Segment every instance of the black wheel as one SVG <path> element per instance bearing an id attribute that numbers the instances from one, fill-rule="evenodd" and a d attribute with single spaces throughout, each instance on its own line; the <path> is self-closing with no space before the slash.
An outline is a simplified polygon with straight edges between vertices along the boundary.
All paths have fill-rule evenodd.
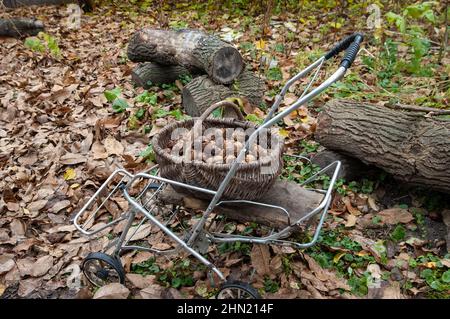
<path id="1" fill-rule="evenodd" d="M 216 299 L 260 299 L 261 297 L 255 288 L 253 288 L 250 284 L 238 281 L 227 281 L 222 285 L 220 289 L 216 295 Z"/>
<path id="2" fill-rule="evenodd" d="M 89 253 L 82 263 L 82 270 L 89 282 L 98 287 L 117 282 L 123 284 L 124 284 L 125 280 L 125 273 L 122 265 L 119 259 L 111 256 L 104 253 L 98 252 Z"/>

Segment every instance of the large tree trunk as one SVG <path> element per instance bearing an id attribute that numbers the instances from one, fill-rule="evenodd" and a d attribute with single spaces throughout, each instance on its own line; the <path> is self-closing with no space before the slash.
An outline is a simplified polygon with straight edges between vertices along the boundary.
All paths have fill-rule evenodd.
<path id="1" fill-rule="evenodd" d="M 425 117 L 423 113 L 417 112 L 414 107 L 409 111 L 394 109 L 371 104 L 340 101 L 333 101 L 326 104 L 318 119 L 318 123 L 315 135 L 318 142 L 326 147 L 357 158 L 367 164 L 372 164 L 383 169 L 399 180 L 445 192 L 450 193 L 450 121 L 432 117 Z"/>
<path id="2" fill-rule="evenodd" d="M 131 61 L 136 62 L 145 62 L 149 61 L 167 65 L 182 65 L 189 69 L 194 68 L 200 69 L 209 75 L 215 82 L 223 84 L 228 84 L 238 77 L 242 71 L 244 65 L 243 60 L 239 52 L 232 46 L 216 37 L 199 31 L 187 30 L 179 30 L 181 31 L 149 29 L 147 28 L 135 32 L 130 41 L 128 47 L 128 56 Z"/>
<path id="3" fill-rule="evenodd" d="M 299 220 L 318 206 L 323 198 L 322 194 L 305 189 L 294 182 L 278 180 L 271 188 L 267 195 L 260 202 L 268 204 L 281 206 L 289 212 L 290 218 L 288 219 L 286 213 L 279 209 L 248 204 L 239 204 L 219 206 L 214 209 L 215 212 L 241 222 L 254 222 L 278 229 L 281 229 L 289 225 L 289 221 L 292 224 Z M 192 196 L 176 192 L 172 187 L 168 186 L 158 197 L 166 203 L 177 205 L 192 209 L 204 210 L 208 207 L 209 201 L 192 197 Z"/>
<path id="4" fill-rule="evenodd" d="M 16 37 L 37 35 L 40 32 L 44 30 L 44 26 L 41 21 L 25 18 L 16 18 L 12 19 L 0 19 L 0 36 Z"/>
<path id="5" fill-rule="evenodd" d="M 261 104 L 264 91 L 264 82 L 252 73 L 251 71 L 245 70 L 235 81 L 230 88 L 226 86 L 214 83 L 206 76 L 201 76 L 194 79 L 183 88 L 182 95 L 182 100 L 183 106 L 188 114 L 191 116 L 196 117 L 200 116 L 205 110 L 213 104 L 229 97 L 236 97 L 245 98 L 252 106 L 258 106 Z"/>
<path id="6" fill-rule="evenodd" d="M 131 76 L 133 82 L 138 86 L 143 87 L 147 89 L 152 85 L 156 85 L 172 83 L 184 75 L 188 75 L 191 73 L 186 68 L 182 66 L 168 65 L 162 65 L 155 63 L 149 62 L 145 62 L 140 64 L 132 71 Z"/>

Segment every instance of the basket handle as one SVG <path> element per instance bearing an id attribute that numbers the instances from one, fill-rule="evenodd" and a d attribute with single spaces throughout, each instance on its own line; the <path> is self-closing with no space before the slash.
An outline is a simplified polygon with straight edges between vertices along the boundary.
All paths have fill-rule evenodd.
<path id="1" fill-rule="evenodd" d="M 215 110 L 220 107 L 227 107 L 233 109 L 239 120 L 244 121 L 245 119 L 238 106 L 235 104 L 229 101 L 224 100 L 216 103 L 207 108 L 199 118 L 202 122 L 203 121 Z"/>

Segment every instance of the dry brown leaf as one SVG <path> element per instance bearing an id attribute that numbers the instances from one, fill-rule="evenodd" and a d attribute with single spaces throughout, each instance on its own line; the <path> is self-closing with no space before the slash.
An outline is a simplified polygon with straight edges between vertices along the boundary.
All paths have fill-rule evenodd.
<path id="1" fill-rule="evenodd" d="M 60 163 L 64 165 L 72 165 L 76 164 L 85 163 L 87 160 L 88 159 L 84 156 L 79 154 L 69 153 L 68 153 L 60 157 Z"/>
<path id="2" fill-rule="evenodd" d="M 379 211 L 379 207 L 376 205 L 375 200 L 373 197 L 369 196 L 368 199 L 368 204 L 371 209 L 375 211 Z"/>
<path id="3" fill-rule="evenodd" d="M 100 142 L 97 141 L 93 143 L 92 147 L 93 159 L 106 159 L 108 156 L 108 154 L 105 148 Z"/>
<path id="4" fill-rule="evenodd" d="M 25 297 L 29 295 L 34 291 L 40 286 L 42 282 L 42 278 L 28 278 L 30 279 L 21 280 L 19 284 L 18 295 L 21 297 Z"/>
<path id="5" fill-rule="evenodd" d="M 282 265 L 282 261 L 281 256 L 277 255 L 275 257 L 271 259 L 270 264 L 270 268 L 271 268 L 273 273 L 277 274 L 281 272 L 283 268 Z"/>
<path id="6" fill-rule="evenodd" d="M 104 144 L 104 146 L 108 155 L 108 156 L 113 155 L 121 155 L 123 154 L 124 148 L 122 144 L 111 136 L 109 136 L 105 139 Z"/>
<path id="7" fill-rule="evenodd" d="M 47 256 L 43 256 L 36 260 L 36 262 L 32 265 L 31 274 L 34 277 L 39 277 L 45 275 L 50 269 L 53 265 L 53 257 L 49 255 L 45 255 Z"/>
<path id="8" fill-rule="evenodd" d="M 125 276 L 131 283 L 131 284 L 140 289 L 143 289 L 155 283 L 156 276 L 152 275 L 145 276 L 138 274 L 129 273 Z"/>
<path id="9" fill-rule="evenodd" d="M 10 228 L 11 232 L 14 236 L 24 236 L 26 231 L 26 226 L 24 222 L 19 219 L 13 219 L 10 224 Z"/>
<path id="10" fill-rule="evenodd" d="M 381 217 L 381 222 L 385 224 L 389 224 L 394 225 L 400 223 L 405 223 L 405 224 L 410 222 L 415 219 L 414 218 L 411 213 L 408 212 L 408 210 L 400 208 L 393 208 L 391 209 L 387 209 L 380 212 L 375 216 L 377 216 Z"/>
<path id="11" fill-rule="evenodd" d="M 172 246 L 166 243 L 161 243 L 163 242 L 152 245 L 152 248 L 155 249 L 160 250 L 162 251 L 167 250 L 172 248 Z"/>
<path id="12" fill-rule="evenodd" d="M 38 200 L 30 203 L 27 207 L 27 209 L 31 212 L 37 212 L 45 207 L 46 203 L 47 205 L 48 200 L 42 199 L 43 200 Z"/>
<path id="13" fill-rule="evenodd" d="M 25 257 L 27 258 L 20 259 L 16 261 L 17 266 L 21 276 L 31 275 L 32 271 L 32 268 L 35 262 L 35 260 L 34 259 L 30 257 Z"/>
<path id="14" fill-rule="evenodd" d="M 146 261 L 154 256 L 154 254 L 150 252 L 145 251 L 141 251 L 133 258 L 132 263 L 133 264 L 138 264 L 143 262 Z"/>
<path id="15" fill-rule="evenodd" d="M 72 204 L 71 203 L 69 200 L 63 200 L 56 203 L 52 206 L 50 210 L 55 214 L 68 207 Z"/>
<path id="16" fill-rule="evenodd" d="M 140 294 L 143 299 L 161 299 L 161 294 L 163 289 L 161 286 L 153 284 L 144 289 L 140 291 Z"/>
<path id="17" fill-rule="evenodd" d="M 358 218 L 354 215 L 351 214 L 347 215 L 347 222 L 345 223 L 345 227 L 351 227 L 355 226 L 357 219 Z"/>
<path id="18" fill-rule="evenodd" d="M 353 207 L 350 201 L 350 198 L 346 196 L 347 197 L 342 198 L 342 200 L 344 203 L 349 213 L 355 216 L 357 216 L 361 215 L 361 212 L 357 209 Z"/>
<path id="19" fill-rule="evenodd" d="M 9 271 L 14 268 L 15 264 L 15 263 L 12 257 L 4 255 L 0 255 L 0 275 L 1 275 Z"/>
<path id="20" fill-rule="evenodd" d="M 151 231 L 151 225 L 147 223 L 139 227 L 137 226 L 130 227 L 130 228 L 126 236 L 126 241 L 134 241 L 143 239 L 149 235 Z M 134 234 L 135 230 L 137 232 Z"/>
<path id="21" fill-rule="evenodd" d="M 270 273 L 270 254 L 269 247 L 266 245 L 254 244 L 250 255 L 252 264 L 258 274 L 262 276 L 266 275 Z"/>
<path id="22" fill-rule="evenodd" d="M 130 291 L 126 287 L 119 283 L 112 283 L 105 286 L 100 287 L 98 291 L 94 294 L 93 299 L 126 299 L 130 293 Z"/>

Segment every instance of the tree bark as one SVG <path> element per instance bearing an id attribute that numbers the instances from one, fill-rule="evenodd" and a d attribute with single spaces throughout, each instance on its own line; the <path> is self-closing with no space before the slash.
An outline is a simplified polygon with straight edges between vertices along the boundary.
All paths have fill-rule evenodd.
<path id="1" fill-rule="evenodd" d="M 30 6 L 35 5 L 39 6 L 50 5 L 56 5 L 73 3 L 77 3 L 86 11 L 91 11 L 93 7 L 93 1 L 91 0 L 3 0 L 2 2 L 5 7 L 8 8 L 16 8 L 26 6 Z"/>
<path id="2" fill-rule="evenodd" d="M 263 100 L 263 96 L 265 91 L 266 91 L 265 82 L 251 71 L 246 69 L 236 79 L 231 86 L 233 90 L 239 93 L 239 95 L 245 97 L 249 101 L 252 106 L 259 107 Z"/>
<path id="3" fill-rule="evenodd" d="M 226 86 L 215 83 L 206 76 L 201 76 L 194 79 L 183 88 L 182 93 L 182 100 L 183 106 L 188 114 L 191 116 L 196 117 L 200 116 L 205 110 L 213 104 L 229 97 L 237 97 L 246 99 L 252 106 L 259 106 L 262 101 L 262 97 L 265 90 L 264 82 L 252 73 L 251 71 L 245 70 L 235 81 L 230 88 Z"/>
<path id="4" fill-rule="evenodd" d="M 423 113 L 389 108 L 371 104 L 341 101 L 333 101 L 326 104 L 323 110 L 319 115 L 317 128 L 315 134 L 316 140 L 325 147 L 357 158 L 367 164 L 371 164 L 383 169 L 399 180 L 415 185 L 423 186 L 436 190 L 450 193 L 450 121 L 443 119 L 423 116 Z"/>
<path id="5" fill-rule="evenodd" d="M 44 26 L 41 21 L 25 18 L 16 18 L 12 19 L 0 19 L 0 36 L 16 37 L 37 35 L 40 32 L 44 30 Z"/>
<path id="6" fill-rule="evenodd" d="M 243 69 L 244 63 L 241 55 L 234 47 L 216 37 L 199 31 L 187 30 L 173 31 L 175 30 L 160 30 L 147 28 L 135 32 L 130 41 L 128 47 L 128 56 L 131 61 L 136 62 L 154 62 L 165 65 L 181 65 L 189 69 L 194 68 L 200 69 L 209 75 L 216 83 L 229 84 L 240 75 Z"/>
<path id="7" fill-rule="evenodd" d="M 259 201 L 267 204 L 280 206 L 286 209 L 290 215 L 290 223 L 292 224 L 310 212 L 318 206 L 323 198 L 323 194 L 308 190 L 291 181 L 277 180 L 265 198 Z M 248 204 L 240 204 L 228 204 L 223 206 L 219 206 L 214 209 L 214 212 L 223 215 L 240 222 L 254 222 L 279 229 L 289 226 L 287 215 L 279 209 Z M 167 186 L 158 197 L 167 204 L 181 205 L 187 208 L 200 210 L 204 210 L 208 207 L 209 201 L 207 200 L 195 198 L 190 195 L 176 192 L 172 187 Z"/>
<path id="8" fill-rule="evenodd" d="M 152 85 L 166 84 L 175 82 L 181 76 L 190 74 L 189 70 L 182 66 L 162 65 L 155 63 L 150 62 L 146 62 L 138 65 L 131 73 L 131 77 L 133 82 L 138 86 L 143 87 L 147 89 Z"/>

